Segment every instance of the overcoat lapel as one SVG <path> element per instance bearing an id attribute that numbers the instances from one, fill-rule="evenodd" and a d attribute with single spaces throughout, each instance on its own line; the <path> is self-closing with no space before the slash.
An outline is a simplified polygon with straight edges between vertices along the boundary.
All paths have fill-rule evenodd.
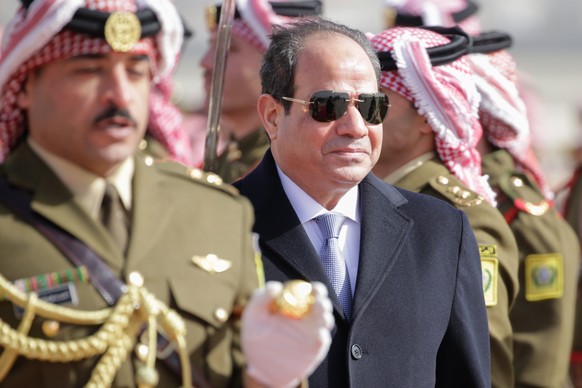
<path id="1" fill-rule="evenodd" d="M 14 184 L 31 192 L 32 196 L 31 206 L 33 210 L 57 225 L 83 242 L 93 250 L 115 270 L 121 270 L 124 261 L 122 253 L 104 227 L 93 219 L 74 199 L 70 192 L 47 165 L 25 144 L 15 150 L 5 164 L 5 170 L 9 181 Z"/>
<path id="2" fill-rule="evenodd" d="M 369 174 L 360 185 L 361 216 L 361 229 L 360 252 L 357 281 L 353 305 L 353 320 L 365 310 L 369 302 L 376 294 L 388 275 L 393 265 L 398 259 L 399 253 L 414 223 L 404 215 L 397 206 L 407 201 L 392 187 L 387 185 L 374 176 Z"/>

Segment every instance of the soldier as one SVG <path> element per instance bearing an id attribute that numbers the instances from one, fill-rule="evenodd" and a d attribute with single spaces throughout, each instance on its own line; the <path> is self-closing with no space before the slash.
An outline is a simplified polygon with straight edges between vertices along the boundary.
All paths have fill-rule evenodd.
<path id="1" fill-rule="evenodd" d="M 482 100 L 480 106 L 480 120 L 485 134 L 477 146 L 482 156 L 483 172 L 489 176 L 490 183 L 498 194 L 498 209 L 502 212 L 518 243 L 520 262 L 519 274 L 520 291 L 510 317 L 514 333 L 514 365 L 516 373 L 516 386 L 564 387 L 568 380 L 568 368 L 573 338 L 576 292 L 578 279 L 580 250 L 575 233 L 554 207 L 551 193 L 530 144 L 530 132 L 525 106 L 519 95 L 515 82 L 516 78 L 515 63 L 506 51 L 496 51 L 489 54 L 471 54 L 471 61 Z M 481 47 L 480 52 L 488 52 L 487 47 Z"/>
<path id="2" fill-rule="evenodd" d="M 477 147 L 482 157 L 482 172 L 489 177 L 489 183 L 497 194 L 497 207 L 503 214 L 517 241 L 520 261 L 519 274 L 520 291 L 510 315 L 513 331 L 515 386 L 559 387 L 566 383 L 574 320 L 574 304 L 576 290 L 579 254 L 579 248 L 572 230 L 553 207 L 553 196 L 531 146 L 531 121 L 518 82 L 516 64 L 509 52 L 503 49 L 511 45 L 511 37 L 498 33 L 483 33 L 477 14 L 477 4 L 466 0 L 437 1 L 433 0 L 408 0 L 397 5 L 389 0 L 388 14 L 397 15 L 393 20 L 394 25 L 437 25 L 450 26 L 457 24 L 474 37 L 474 47 L 467 59 L 473 71 L 480 96 L 479 117 L 484 134 Z"/>
<path id="3" fill-rule="evenodd" d="M 231 45 L 225 73 L 222 108 L 220 122 L 223 139 L 227 139 L 226 144 L 216 163 L 214 171 L 227 182 L 232 182 L 248 173 L 260 161 L 268 147 L 268 140 L 257 113 L 256 102 L 260 94 L 260 86 L 259 72 L 262 54 L 268 46 L 272 25 L 292 23 L 302 15 L 317 15 L 321 13 L 322 5 L 320 0 L 311 0 L 295 2 L 287 1 L 270 2 L 266 0 L 236 1 L 238 2 L 232 30 Z M 214 6 L 208 9 L 208 27 L 211 34 L 209 48 L 201 60 L 201 65 L 205 71 L 206 107 L 207 109 L 211 77 L 215 66 L 214 59 L 217 33 L 216 28 L 220 7 Z M 194 151 L 200 153 L 201 144 Z"/>
<path id="4" fill-rule="evenodd" d="M 469 38 L 458 29 L 445 30 L 447 37 L 426 29 L 396 27 L 374 36 L 371 41 L 381 60 L 382 70 L 380 82 L 381 90 L 389 96 L 391 101 L 391 113 L 384 121 L 384 132 L 381 157 L 372 171 L 386 181 L 406 189 L 431 195 L 446 201 L 466 213 L 480 248 L 484 291 L 489 323 L 492 387 L 513 387 L 512 346 L 512 330 L 508 315 L 518 293 L 517 271 L 518 261 L 516 242 L 498 210 L 494 209 L 495 195 L 481 173 L 480 156 L 475 147 L 481 135 L 477 112 L 479 98 L 470 68 L 462 55 L 468 51 Z"/>
<path id="5" fill-rule="evenodd" d="M 0 379 L 2 387 L 154 386 L 171 387 L 191 385 L 221 387 L 246 385 L 290 386 L 307 376 L 327 353 L 333 319 L 325 287 L 317 284 L 282 289 L 281 284 L 271 283 L 258 291 L 260 268 L 251 242 L 252 208 L 232 187 L 217 184 L 219 177 L 170 162 L 157 162 L 136 152 L 152 113 L 151 87 L 172 68 L 183 38 L 177 11 L 169 0 L 113 0 L 107 1 L 37 0 L 24 2 L 6 31 L 0 64 L 0 268 L 0 344 L 4 348 L 0 362 Z M 299 312 L 284 305 L 288 293 L 303 297 Z"/>

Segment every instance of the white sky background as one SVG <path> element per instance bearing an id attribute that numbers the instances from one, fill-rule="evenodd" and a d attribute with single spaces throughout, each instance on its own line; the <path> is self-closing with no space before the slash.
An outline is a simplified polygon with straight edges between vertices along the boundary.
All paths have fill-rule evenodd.
<path id="1" fill-rule="evenodd" d="M 572 159 L 568 154 L 578 144 L 582 144 L 582 122 L 578 121 L 577 110 L 579 106 L 582 111 L 582 0 L 477 0 L 480 5 L 479 15 L 483 30 L 501 30 L 510 33 L 514 39 L 514 45 L 510 50 L 516 59 L 520 70 L 527 76 L 531 89 L 536 92 L 538 100 L 535 113 L 539 122 L 535 136 L 535 145 L 547 175 L 553 187 L 561 185 L 567 178 L 572 168 Z M 205 49 L 207 37 L 204 21 L 204 8 L 213 1 L 207 0 L 174 0 L 178 10 L 196 34 L 187 44 L 182 62 L 176 76 L 176 96 L 181 106 L 193 110 L 200 106 L 203 95 L 201 73 L 198 62 Z M 333 20 L 367 32 L 379 32 L 382 28 L 383 0 L 324 0 L 324 16 Z M 14 14 L 18 0 L 0 0 L 0 24 L 4 24 Z"/>

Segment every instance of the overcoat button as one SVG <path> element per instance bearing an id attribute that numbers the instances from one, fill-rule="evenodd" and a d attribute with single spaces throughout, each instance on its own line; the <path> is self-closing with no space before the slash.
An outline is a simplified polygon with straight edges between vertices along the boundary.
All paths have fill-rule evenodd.
<path id="1" fill-rule="evenodd" d="M 356 360 L 360 359 L 362 356 L 362 350 L 360 346 L 356 344 L 354 344 L 353 346 L 352 344 L 351 351 L 352 357 Z"/>

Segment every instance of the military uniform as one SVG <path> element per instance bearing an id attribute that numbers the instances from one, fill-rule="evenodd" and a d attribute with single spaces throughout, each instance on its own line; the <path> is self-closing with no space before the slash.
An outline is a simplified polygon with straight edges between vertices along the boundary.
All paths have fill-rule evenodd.
<path id="1" fill-rule="evenodd" d="M 33 193 L 32 209 L 57 224 L 82 241 L 100 255 L 115 274 L 123 278 L 135 270 L 143 276 L 146 289 L 179 313 L 186 321 L 187 349 L 192 365 L 203 374 L 213 387 L 242 385 L 243 356 L 240 345 L 240 310 L 259 283 L 250 233 L 253 221 L 252 211 L 248 201 L 237 194 L 231 187 L 217 184 L 219 177 L 196 170 L 187 171 L 185 167 L 174 163 L 155 163 L 152 158 L 135 157 L 135 171 L 133 179 L 132 218 L 129 245 L 125 257 L 105 228 L 85 211 L 56 176 L 26 143 L 15 149 L 0 169 L 0 173 L 9 183 Z M 0 272 L 11 281 L 73 269 L 73 264 L 34 228 L 13 215 L 4 203 L 0 203 Z M 96 359 L 61 364 L 28 360 L 20 356 L 3 383 L 3 387 L 77 387 L 86 384 Z M 74 285 L 79 301 L 75 308 L 91 311 L 106 308 L 107 304 L 90 282 L 77 281 Z M 135 387 L 135 356 L 122 365 L 113 383 L 114 387 Z M 95 332 L 95 327 L 62 324 L 53 340 L 77 339 Z M 226 270 L 214 272 L 194 263 L 193 257 L 204 258 L 212 253 L 231 265 Z M 159 387 L 177 387 L 182 382 L 158 360 L 156 365 L 160 375 Z M 11 303 L 4 301 L 0 303 L 0 318 L 15 327 L 19 320 Z M 42 330 L 43 319 L 36 317 L 29 334 L 41 338 L 48 338 Z"/>
<path id="2" fill-rule="evenodd" d="M 436 157 L 424 162 L 403 177 L 392 183 L 402 188 L 436 197 L 450 203 L 466 213 L 480 248 L 483 274 L 483 284 L 488 316 L 491 352 L 492 387 L 512 387 L 514 379 L 512 368 L 512 330 L 509 318 L 509 311 L 515 301 L 519 288 L 517 275 L 518 269 L 518 257 L 516 243 L 509 228 L 505 223 L 500 213 L 479 195 L 467 189 Z"/>
<path id="3" fill-rule="evenodd" d="M 503 214 L 517 241 L 519 253 L 519 278 L 521 287 L 510 317 L 514 333 L 514 364 L 517 386 L 562 387 L 567 380 L 569 357 L 572 339 L 579 251 L 578 242 L 572 229 L 545 198 L 535 183 L 527 176 L 516 171 L 512 156 L 506 150 L 498 150 L 483 157 L 483 173 L 489 176 L 489 182 L 497 193 L 498 208 Z"/>
<path id="4" fill-rule="evenodd" d="M 582 209 L 581 207 L 582 203 L 580 199 L 582 195 L 582 168 L 578 167 L 568 185 L 566 193 L 566 199 L 564 209 L 564 216 L 568 223 L 574 230 L 577 235 L 579 243 L 582 242 L 582 226 L 580 217 Z M 578 296 L 576 300 L 574 334 L 572 350 L 573 354 L 572 362 L 578 365 L 582 365 L 582 298 L 580 298 L 580 291 L 578 291 Z M 580 281 L 578 277 L 578 290 L 580 287 Z M 577 366 L 578 370 L 581 367 Z"/>
<path id="5" fill-rule="evenodd" d="M 246 136 L 240 140 L 232 139 L 231 140 L 226 151 L 219 156 L 216 162 L 215 172 L 226 182 L 231 183 L 244 176 L 252 170 L 260 161 L 269 147 L 269 139 L 262 127 Z"/>

